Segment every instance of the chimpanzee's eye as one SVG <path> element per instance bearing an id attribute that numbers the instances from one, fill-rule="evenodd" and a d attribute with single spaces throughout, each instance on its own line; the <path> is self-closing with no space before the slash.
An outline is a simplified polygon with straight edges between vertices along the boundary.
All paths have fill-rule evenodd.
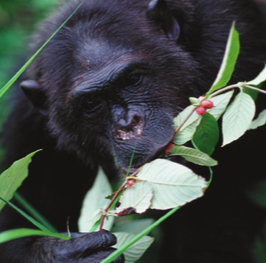
<path id="1" fill-rule="evenodd" d="M 100 108 L 101 104 L 102 103 L 100 99 L 93 96 L 85 98 L 84 99 L 82 104 L 83 110 L 87 112 L 92 113 L 96 111 Z"/>
<path id="2" fill-rule="evenodd" d="M 124 85 L 128 87 L 130 86 L 134 86 L 138 84 L 142 81 L 143 75 L 138 73 L 133 73 L 135 74 L 130 74 L 124 77 Z"/>

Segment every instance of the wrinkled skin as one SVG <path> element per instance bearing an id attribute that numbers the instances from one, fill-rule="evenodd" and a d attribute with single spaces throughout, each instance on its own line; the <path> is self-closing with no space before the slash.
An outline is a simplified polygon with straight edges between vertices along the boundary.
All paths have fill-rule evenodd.
<path id="1" fill-rule="evenodd" d="M 229 30 L 234 19 L 241 36 L 241 52 L 232 82 L 253 79 L 262 68 L 266 59 L 266 39 L 264 22 L 259 10 L 252 1 L 238 0 L 169 0 L 166 5 L 164 1 L 130 0 L 87 0 L 36 59 L 21 81 L 22 92 L 19 88 L 14 92 L 13 109 L 3 129 L 2 141 L 7 153 L 4 166 L 34 150 L 42 148 L 43 152 L 37 154 L 30 168 L 30 175 L 19 191 L 29 201 L 63 233 L 66 229 L 66 221 L 70 216 L 70 231 L 77 231 L 77 220 L 84 195 L 91 185 L 100 164 L 111 179 L 125 172 L 134 151 L 133 169 L 159 156 L 171 141 L 174 134 L 173 119 L 188 103 L 188 97 L 203 95 L 213 82 L 220 66 Z M 263 211 L 251 204 L 244 195 L 248 186 L 260 178 L 263 161 L 257 156 L 257 167 L 251 167 L 248 152 L 253 152 L 264 143 L 261 139 L 265 130 L 261 129 L 252 136 L 248 134 L 246 141 L 236 142 L 236 147 L 221 151 L 217 157 L 221 164 L 215 172 L 215 179 L 205 198 L 190 205 L 163 224 L 164 238 L 158 254 L 154 253 L 153 262 L 211 263 L 252 262 L 252 248 L 256 235 L 260 232 L 265 215 Z M 86 262 L 94 263 L 107 256 L 114 241 L 105 243 L 103 236 L 95 234 L 75 238 L 70 241 L 60 241 L 49 238 L 31 238 L 15 240 L 0 246 L 0 263 L 41 262 Z M 46 40 L 75 9 L 80 1 L 75 1 L 63 7 L 43 24 L 33 38 L 33 53 Z M 0 230 L 28 226 L 26 221 L 6 207 L 0 217 Z M 17 249 L 21 252 L 19 257 L 12 252 Z M 238 167 L 233 173 L 228 167 Z M 94 243 L 99 244 L 96 250 L 92 249 Z M 26 252 L 30 244 L 31 253 Z M 83 252 L 93 250 L 88 254 Z"/>

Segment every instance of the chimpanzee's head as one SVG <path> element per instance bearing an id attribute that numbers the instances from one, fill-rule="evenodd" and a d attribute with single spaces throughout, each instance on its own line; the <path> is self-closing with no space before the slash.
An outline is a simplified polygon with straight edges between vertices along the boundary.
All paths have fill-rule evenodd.
<path id="1" fill-rule="evenodd" d="M 197 36 L 202 32 L 192 29 L 193 19 L 193 7 L 185 0 L 166 2 L 162 0 L 140 0 L 134 1 L 110 0 L 84 1 L 84 2 L 70 20 L 50 42 L 33 64 L 28 73 L 28 80 L 22 83 L 25 93 L 47 118 L 47 125 L 51 134 L 57 139 L 59 148 L 76 152 L 85 162 L 89 162 L 91 155 L 97 156 L 102 162 L 111 155 L 117 168 L 127 168 L 134 152 L 133 167 L 138 167 L 160 153 L 170 142 L 174 134 L 173 119 L 188 102 L 188 97 L 201 95 L 207 82 L 202 71 L 207 68 L 204 62 L 208 58 L 199 56 L 198 51 L 213 52 L 212 46 L 203 47 Z M 34 40 L 34 50 L 51 35 L 78 5 L 78 0 L 63 9 L 50 20 L 45 21 Z M 211 77 L 217 72 L 230 25 L 223 30 L 224 40 L 216 49 L 219 59 L 208 68 Z"/>

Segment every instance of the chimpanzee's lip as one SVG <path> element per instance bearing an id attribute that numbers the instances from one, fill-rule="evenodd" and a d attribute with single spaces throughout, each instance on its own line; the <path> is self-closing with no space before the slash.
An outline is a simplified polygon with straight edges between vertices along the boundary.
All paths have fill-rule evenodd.
<path id="1" fill-rule="evenodd" d="M 133 174 L 134 173 L 140 168 L 147 163 L 148 163 L 158 158 L 162 158 L 170 159 L 169 156 L 166 158 L 166 154 L 165 152 L 169 145 L 173 143 L 173 137 L 171 137 L 171 138 L 168 142 L 168 143 L 163 146 L 159 149 L 158 149 L 156 153 L 152 156 L 143 164 L 138 167 L 121 167 L 121 173 L 124 175 L 128 175 L 128 176 Z"/>
<path id="2" fill-rule="evenodd" d="M 175 137 L 175 132 L 173 131 L 172 137 L 170 137 L 167 143 L 159 149 L 158 150 L 151 160 L 151 161 L 156 159 L 157 158 L 165 158 L 167 154 L 166 153 L 167 148 L 172 144 L 175 142 L 173 142 Z"/>
<path id="3" fill-rule="evenodd" d="M 167 148 L 172 144 L 173 144 L 173 138 L 171 138 L 167 144 L 158 150 L 153 159 L 153 160 L 157 158 L 165 158 L 167 154 L 166 153 Z"/>

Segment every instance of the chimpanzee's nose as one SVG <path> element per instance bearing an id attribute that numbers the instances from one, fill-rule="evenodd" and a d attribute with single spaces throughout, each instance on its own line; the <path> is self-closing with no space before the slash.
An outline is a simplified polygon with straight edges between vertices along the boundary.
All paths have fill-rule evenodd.
<path id="1" fill-rule="evenodd" d="M 142 117 L 138 113 L 131 111 L 129 111 L 125 117 L 126 118 L 121 118 L 117 123 L 117 138 L 123 140 L 135 139 L 141 136 L 143 132 L 143 124 Z"/>

